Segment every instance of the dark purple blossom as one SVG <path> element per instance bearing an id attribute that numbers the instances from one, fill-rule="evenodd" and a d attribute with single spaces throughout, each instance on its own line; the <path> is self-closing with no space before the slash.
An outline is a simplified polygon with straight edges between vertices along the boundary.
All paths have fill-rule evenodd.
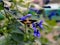
<path id="1" fill-rule="evenodd" d="M 29 17 L 33 16 L 30 14 L 27 15 L 20 18 L 18 19 L 24 21 L 25 20 Z"/>
<path id="2" fill-rule="evenodd" d="M 40 34 L 39 30 L 34 30 L 34 36 L 40 38 Z"/>
<path id="3" fill-rule="evenodd" d="M 56 14 L 56 10 L 52 11 L 49 15 L 48 17 L 51 21 L 52 16 L 55 16 Z"/>
<path id="4" fill-rule="evenodd" d="M 31 17 L 32 15 L 33 14 L 28 14 L 24 17 Z"/>
<path id="5" fill-rule="evenodd" d="M 32 23 L 32 27 L 36 27 L 35 23 Z"/>
<path id="6" fill-rule="evenodd" d="M 43 21 L 42 19 L 39 23 L 39 26 L 42 30 L 43 28 Z"/>
<path id="7" fill-rule="evenodd" d="M 36 24 L 36 27 L 40 25 L 39 24 L 38 22 L 34 23 Z"/>
<path id="8" fill-rule="evenodd" d="M 43 20 L 42 20 L 38 23 L 39 22 L 35 23 L 32 23 L 32 27 L 35 28 L 38 26 L 42 29 L 43 29 Z"/>
<path id="9" fill-rule="evenodd" d="M 37 12 L 37 9 L 35 8 L 30 8 L 30 12 L 31 11 Z"/>
<path id="10" fill-rule="evenodd" d="M 35 27 L 33 27 L 33 30 L 37 30 L 37 28 Z"/>
<path id="11" fill-rule="evenodd" d="M 37 30 L 36 27 L 35 23 L 32 23 L 32 26 L 33 30 Z"/>
<path id="12" fill-rule="evenodd" d="M 37 10 L 37 14 L 42 14 L 43 12 L 43 10 Z"/>
<path id="13" fill-rule="evenodd" d="M 39 38 L 40 36 L 40 34 L 39 29 L 38 31 L 34 22 L 32 25 L 32 27 L 34 31 L 34 36 Z"/>
<path id="14" fill-rule="evenodd" d="M 37 17 L 40 18 L 40 14 L 42 14 L 43 10 L 37 10 L 36 14 L 37 12 Z"/>
<path id="15" fill-rule="evenodd" d="M 41 14 L 42 12 L 42 10 L 39 10 L 35 8 L 30 8 L 30 10 L 36 12 L 37 14 Z"/>

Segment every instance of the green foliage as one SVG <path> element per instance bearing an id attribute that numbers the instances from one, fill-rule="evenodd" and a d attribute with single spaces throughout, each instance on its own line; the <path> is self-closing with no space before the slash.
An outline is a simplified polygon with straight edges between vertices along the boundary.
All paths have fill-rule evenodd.
<path id="1" fill-rule="evenodd" d="M 56 24 L 56 20 L 46 20 L 47 24 L 49 24 L 51 26 L 55 26 Z"/>
<path id="2" fill-rule="evenodd" d="M 8 11 L 4 10 L 5 12 L 5 14 L 4 15 L 0 14 L 0 20 L 5 21 L 3 22 L 3 25 L 1 25 L 2 23 L 0 22 L 0 34 L 2 33 L 4 35 L 1 35 L 2 39 L 0 39 L 0 45 L 29 45 L 33 45 L 33 44 L 37 38 L 36 37 L 35 38 L 33 34 L 34 30 L 30 27 L 27 27 L 25 24 L 21 23 L 21 20 L 16 19 L 19 18 L 23 16 L 23 15 L 32 14 L 31 18 L 29 19 L 36 20 L 38 22 L 43 18 L 43 14 L 39 14 L 40 17 L 38 19 L 38 14 L 34 13 L 36 12 L 30 11 L 29 12 L 29 5 L 30 3 L 25 4 L 25 6 L 21 3 L 25 3 L 24 2 L 23 0 L 19 0 L 19 2 L 16 2 L 16 0 L 12 0 L 12 1 L 14 4 L 14 6 L 12 5 L 10 8 L 13 10 L 14 10 L 14 7 L 15 7 L 18 8 L 15 6 L 19 5 L 23 7 L 24 7 L 28 8 L 28 10 L 23 12 L 18 12 L 18 10 L 16 9 L 18 15 L 16 15 L 15 15 Z M 48 20 L 44 20 L 46 21 L 47 24 L 48 22 L 48 25 L 44 25 L 43 23 L 44 29 L 45 30 L 43 30 L 38 27 L 36 28 L 38 29 L 42 32 L 43 31 L 47 33 L 51 32 L 52 31 L 52 27 L 56 25 L 56 24 L 55 20 L 50 20 L 52 21 Z M 43 43 L 41 44 L 43 45 L 49 42 L 45 37 L 41 37 L 37 39 L 39 39 L 39 42 Z M 0 9 L 3 9 L 2 4 Z M 11 11 L 11 10 L 10 9 L 10 11 Z M 18 13 L 19 13 L 20 14 L 18 14 Z M 5 20 L 3 20 L 3 19 L 4 19 Z M 28 44 L 26 44 L 26 43 L 27 43 Z M 12 11 L 12 12 L 13 12 L 13 11 Z"/>
<path id="3" fill-rule="evenodd" d="M 0 2 L 0 10 L 3 10 L 4 9 L 3 4 L 3 2 Z"/>
<path id="4" fill-rule="evenodd" d="M 44 30 L 45 34 L 47 34 L 51 32 L 52 31 L 52 27 L 51 27 L 48 25 L 44 25 Z"/>
<path id="5" fill-rule="evenodd" d="M 41 37 L 40 40 L 42 44 L 47 44 L 49 42 L 47 38 L 43 37 Z"/>
<path id="6" fill-rule="evenodd" d="M 0 13 L 0 21 L 4 19 L 4 15 Z"/>

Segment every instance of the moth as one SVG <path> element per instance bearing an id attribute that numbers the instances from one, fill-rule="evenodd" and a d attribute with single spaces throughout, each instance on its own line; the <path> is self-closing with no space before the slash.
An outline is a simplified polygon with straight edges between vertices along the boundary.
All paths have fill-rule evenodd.
<path id="1" fill-rule="evenodd" d="M 38 20 L 27 19 L 29 20 L 20 21 L 24 24 L 27 24 L 28 27 L 30 27 L 30 23 L 31 24 L 37 21 Z"/>

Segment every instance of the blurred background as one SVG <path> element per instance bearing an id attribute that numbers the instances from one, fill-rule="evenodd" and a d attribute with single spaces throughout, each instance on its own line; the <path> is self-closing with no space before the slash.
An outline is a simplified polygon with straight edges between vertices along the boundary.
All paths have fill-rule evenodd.
<path id="1" fill-rule="evenodd" d="M 24 0 L 22 1 L 22 0 L 3 0 L 3 3 L 1 3 L 1 0 L 0 0 L 0 5 L 2 6 L 0 7 L 0 42 L 2 43 L 0 45 L 3 45 L 2 42 L 4 41 L 5 38 L 4 38 L 4 35 L 7 37 L 7 34 L 8 36 L 11 36 L 9 31 L 6 29 L 6 27 L 10 27 L 10 31 L 12 29 L 12 27 L 16 26 L 15 23 L 18 25 L 17 28 L 20 24 L 18 22 L 20 22 L 21 23 L 20 21 L 17 20 L 17 18 L 22 17 L 22 14 L 23 16 L 27 15 L 27 12 L 30 11 L 30 8 L 33 8 L 38 10 L 44 10 L 44 13 L 40 14 L 41 15 L 45 16 L 45 17 L 43 17 L 42 16 L 39 19 L 41 19 L 44 20 L 44 24 L 46 24 L 45 21 L 47 22 L 47 24 L 49 24 L 49 25 L 52 29 L 47 28 L 46 31 L 44 31 L 45 29 L 41 32 L 42 37 L 44 37 L 42 38 L 43 39 L 43 41 L 41 42 L 46 43 L 46 42 L 49 42 L 47 44 L 41 44 L 41 45 L 60 45 L 60 0 Z M 32 19 L 37 19 L 38 20 L 38 18 L 36 18 L 34 16 L 36 12 L 34 12 L 32 11 L 31 14 L 33 14 L 33 16 Z M 52 13 L 52 15 L 54 15 L 54 16 L 52 16 L 52 17 L 50 21 L 48 17 L 50 15 L 51 12 L 55 12 L 55 13 Z M 18 38 L 17 39 L 13 37 L 12 35 L 13 39 L 17 40 L 17 41 L 20 40 Z M 14 23 L 14 22 L 12 23 L 12 21 L 14 21 L 14 20 L 16 21 L 16 20 L 18 21 L 17 23 L 16 22 Z M 10 27 L 12 25 L 14 24 L 14 26 Z M 46 38 L 47 40 L 43 39 L 43 38 Z M 17 31 L 15 33 L 18 32 L 19 33 L 19 31 Z M 3 20 L 4 17 L 6 18 Z M 13 32 L 16 30 L 14 29 L 14 31 L 12 31 Z M 58 14 L 55 14 L 57 12 Z M 12 23 L 10 26 L 10 23 Z M 1 32 L 4 32 L 4 33 L 1 33 Z M 40 42 L 37 41 L 40 44 Z M 12 18 L 13 20 L 11 21 Z M 3 20 L 2 22 L 1 20 Z M 10 20 L 11 22 L 9 22 Z M 18 37 L 17 35 L 16 37 Z M 27 43 L 26 45 L 28 45 Z M 37 43 L 36 45 L 38 45 Z M 21 28 L 24 29 L 24 28 Z M 8 32 L 8 33 L 5 33 Z M 7 41 L 8 42 L 9 40 Z M 13 18 L 14 17 L 14 19 Z M 4 26 L 4 25 L 6 25 Z M 50 30 L 52 30 L 50 31 Z M 3 35 L 3 34 L 5 34 Z M 14 35 L 15 36 L 15 34 Z M 10 39 L 10 38 L 8 37 Z M 16 45 L 14 44 L 14 45 Z M 24 1 L 24 2 L 23 2 Z M 22 2 L 22 3 L 21 2 Z M 33 5 L 33 6 L 32 6 Z M 32 12 L 33 12 L 33 13 Z M 3 15 L 3 16 L 2 16 Z M 12 15 L 12 16 L 11 16 Z M 42 17 L 42 18 L 41 18 Z M 48 20 L 48 21 L 47 20 Z M 9 25 L 9 26 L 8 26 Z M 2 31 L 3 30 L 3 31 Z M 48 33 L 47 33 L 48 32 Z M 9 35 L 8 34 L 9 34 Z M 20 37 L 19 37 L 20 38 Z M 12 40 L 12 39 L 11 40 Z M 45 40 L 45 41 L 44 41 Z M 47 41 L 48 40 L 48 41 Z M 7 44 L 8 45 L 8 44 Z M 19 44 L 20 45 L 20 44 Z"/>

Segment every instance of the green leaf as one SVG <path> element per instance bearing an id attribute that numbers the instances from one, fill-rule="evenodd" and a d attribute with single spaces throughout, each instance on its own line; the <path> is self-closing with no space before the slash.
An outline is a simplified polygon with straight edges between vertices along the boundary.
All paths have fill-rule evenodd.
<path id="1" fill-rule="evenodd" d="M 3 20 L 4 18 L 4 17 L 0 12 L 0 20 Z"/>
<path id="2" fill-rule="evenodd" d="M 17 29 L 13 30 L 11 30 L 11 34 L 12 33 L 24 34 L 21 30 Z"/>
<path id="3" fill-rule="evenodd" d="M 43 31 L 47 34 L 52 31 L 52 28 L 50 26 L 44 25 L 42 26 L 44 26 L 44 30 Z"/>
<path id="4" fill-rule="evenodd" d="M 3 5 L 4 6 L 2 2 L 0 2 L 0 10 L 3 10 L 4 9 Z"/>
<path id="5" fill-rule="evenodd" d="M 38 17 L 36 15 L 32 15 L 31 18 L 33 20 L 38 20 Z"/>
<path id="6" fill-rule="evenodd" d="M 46 20 L 46 23 L 50 25 L 51 26 L 55 26 L 56 25 L 56 21 L 54 20 Z"/>
<path id="7" fill-rule="evenodd" d="M 0 45 L 5 45 L 6 40 L 5 37 L 6 36 L 1 36 L 0 39 Z"/>
<path id="8" fill-rule="evenodd" d="M 18 42 L 25 40 L 24 39 L 24 35 L 15 33 L 12 33 L 12 39 Z"/>
<path id="9" fill-rule="evenodd" d="M 37 14 L 33 11 L 29 11 L 28 14 L 36 15 L 34 14 Z"/>
<path id="10" fill-rule="evenodd" d="M 41 37 L 40 40 L 42 44 L 44 44 L 48 43 L 48 39 L 44 37 Z"/>
<path id="11" fill-rule="evenodd" d="M 10 29 L 10 33 L 16 33 L 23 34 L 22 30 L 21 30 L 16 27 L 14 26 L 16 25 L 9 25 L 8 28 L 9 31 Z"/>

